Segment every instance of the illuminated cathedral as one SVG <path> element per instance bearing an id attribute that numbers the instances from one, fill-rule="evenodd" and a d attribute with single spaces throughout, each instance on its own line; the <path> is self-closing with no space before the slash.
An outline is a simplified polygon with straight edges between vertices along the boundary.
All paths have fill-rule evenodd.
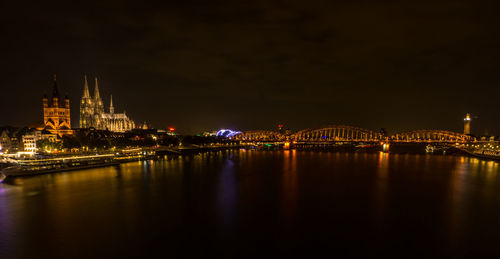
<path id="1" fill-rule="evenodd" d="M 54 82 L 51 101 L 44 93 L 43 100 L 44 129 L 52 133 L 60 136 L 65 135 L 70 135 L 74 133 L 71 129 L 70 108 L 70 99 L 66 96 L 63 101 L 59 95 L 59 91 L 57 85 L 56 77 L 54 75 Z"/>
<path id="2" fill-rule="evenodd" d="M 95 78 L 95 82 L 94 97 L 90 96 L 87 78 L 85 75 L 84 88 L 84 92 L 80 102 L 80 128 L 88 128 L 92 127 L 101 130 L 107 130 L 117 132 L 122 132 L 129 131 L 135 128 L 135 123 L 127 116 L 125 112 L 121 113 L 115 113 L 114 109 L 112 95 L 110 102 L 109 113 L 105 112 L 103 101 L 100 96 L 97 78 Z"/>

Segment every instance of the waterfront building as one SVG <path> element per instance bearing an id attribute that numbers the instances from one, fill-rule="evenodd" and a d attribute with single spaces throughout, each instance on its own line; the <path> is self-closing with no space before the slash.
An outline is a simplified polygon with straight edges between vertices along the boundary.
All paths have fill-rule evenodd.
<path id="1" fill-rule="evenodd" d="M 23 150 L 26 152 L 35 152 L 38 150 L 37 145 L 37 141 L 39 140 L 43 140 L 47 139 L 50 142 L 56 142 L 58 141 L 57 134 L 51 133 L 52 132 L 45 130 L 31 129 L 28 131 L 21 137 L 23 146 Z"/>
<path id="2" fill-rule="evenodd" d="M 31 135 L 26 135 L 22 136 L 22 140 L 25 152 L 33 152 L 33 153 L 37 151 L 36 143 L 37 139 L 37 136 L 35 135 L 29 134 Z"/>
<path id="3" fill-rule="evenodd" d="M 72 133 L 71 127 L 70 110 L 70 99 L 66 96 L 63 101 L 59 96 L 59 92 L 57 84 L 56 78 L 54 75 L 54 82 L 52 94 L 52 97 L 50 101 L 44 93 L 43 100 L 44 125 L 46 130 L 50 131 L 51 133 L 56 134 L 60 136 L 65 135 L 71 135 Z"/>
<path id="4" fill-rule="evenodd" d="M 26 133 L 27 132 L 27 128 L 23 128 L 21 129 L 13 127 L 5 127 L 1 129 L 0 130 L 0 152 L 5 153 L 14 153 L 20 150 L 23 150 L 23 145 L 22 141 L 19 141 L 22 139 L 22 135 Z"/>
<path id="5" fill-rule="evenodd" d="M 11 138 L 9 135 L 9 134 L 8 130 L 3 130 L 0 134 L 0 152 L 7 152 L 11 146 Z"/>
<path id="6" fill-rule="evenodd" d="M 94 97 L 90 96 L 87 78 L 85 75 L 84 82 L 84 91 L 80 103 L 80 128 L 94 128 L 98 130 L 107 130 L 115 132 L 124 132 L 132 130 L 135 126 L 134 121 L 127 116 L 125 112 L 121 113 L 115 113 L 112 96 L 110 98 L 110 105 L 108 114 L 105 112 L 104 105 L 100 95 L 97 77 L 95 80 Z"/>

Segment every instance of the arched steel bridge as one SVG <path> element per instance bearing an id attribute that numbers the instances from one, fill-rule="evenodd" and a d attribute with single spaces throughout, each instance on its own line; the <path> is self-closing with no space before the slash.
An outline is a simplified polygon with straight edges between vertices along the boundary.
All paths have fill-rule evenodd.
<path id="1" fill-rule="evenodd" d="M 261 130 L 256 130 L 254 131 L 247 131 L 241 132 L 238 134 L 234 135 L 231 139 L 244 141 L 261 141 L 265 142 L 272 141 L 282 141 L 286 140 L 286 136 L 278 132 L 273 131 Z"/>
<path id="2" fill-rule="evenodd" d="M 475 141 L 476 139 L 472 136 L 454 132 L 442 130 L 417 130 L 401 133 L 395 134 L 391 136 L 390 140 L 394 142 L 430 142 L 428 143 L 434 142 L 461 143 Z"/>
<path id="3" fill-rule="evenodd" d="M 472 136 L 454 132 L 442 130 L 418 130 L 399 133 L 389 136 L 384 136 L 378 132 L 358 127 L 343 125 L 333 125 L 320 128 L 301 130 L 293 134 L 287 135 L 274 131 L 263 130 L 245 131 L 239 133 L 231 136 L 231 139 L 243 141 L 256 142 L 278 142 L 311 143 L 346 142 L 378 142 L 382 141 L 389 142 L 414 143 L 465 143 L 477 140 Z"/>
<path id="4" fill-rule="evenodd" d="M 381 134 L 373 131 L 357 127 L 341 125 L 334 125 L 316 129 L 307 129 L 299 131 L 291 135 L 289 139 L 299 142 L 316 142 L 339 141 L 378 141 L 382 139 Z"/>

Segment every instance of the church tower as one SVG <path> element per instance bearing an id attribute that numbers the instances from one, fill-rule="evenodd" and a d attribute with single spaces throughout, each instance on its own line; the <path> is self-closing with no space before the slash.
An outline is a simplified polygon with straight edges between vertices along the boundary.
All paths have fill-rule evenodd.
<path id="1" fill-rule="evenodd" d="M 87 128 L 92 127 L 92 117 L 94 113 L 93 108 L 93 101 L 90 95 L 89 90 L 87 78 L 85 75 L 84 80 L 84 90 L 83 95 L 80 102 L 80 128 Z"/>
<path id="2" fill-rule="evenodd" d="M 98 84 L 98 80 L 96 76 L 95 78 L 95 85 L 94 94 L 94 98 L 96 113 L 104 113 L 104 107 L 102 99 L 101 100 Z"/>
<path id="3" fill-rule="evenodd" d="M 110 97 L 110 109 L 109 107 L 110 114 L 114 114 L 114 110 L 113 101 L 112 94 Z"/>
<path id="4" fill-rule="evenodd" d="M 55 74 L 54 77 L 54 84 L 53 86 L 51 103 L 45 94 L 42 98 L 43 104 L 44 121 L 45 129 L 51 132 L 60 136 L 65 135 L 69 135 L 73 133 L 71 129 L 70 110 L 70 99 L 66 96 L 63 101 L 60 98 Z"/>
<path id="5" fill-rule="evenodd" d="M 98 80 L 96 76 L 95 78 L 95 85 L 93 103 L 94 101 L 94 121 L 95 125 L 92 126 L 96 128 L 97 129 L 105 129 L 103 119 L 101 115 L 105 113 L 104 108 L 103 102 L 100 96 L 100 93 L 98 85 Z"/>

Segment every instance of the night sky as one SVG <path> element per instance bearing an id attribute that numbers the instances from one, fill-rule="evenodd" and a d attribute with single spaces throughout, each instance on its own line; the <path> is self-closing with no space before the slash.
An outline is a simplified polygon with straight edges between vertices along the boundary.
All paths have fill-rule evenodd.
<path id="1" fill-rule="evenodd" d="M 243 130 L 256 129 L 275 129 L 279 122 L 294 130 L 332 124 L 344 124 L 373 129 L 387 128 L 389 132 L 413 129 L 443 129 L 462 131 L 464 114 L 470 112 L 477 117 L 473 123 L 473 133 L 482 134 L 486 128 L 491 133 L 500 134 L 500 72 L 499 6 L 493 1 L 290 1 L 253 0 L 249 1 L 186 0 L 166 1 L 156 3 L 136 1 L 32 1 L 1 1 L 2 35 L 0 125 L 26 126 L 42 119 L 42 94 L 51 91 L 53 74 L 57 74 L 60 92 L 69 94 L 72 102 L 72 125 L 78 127 L 78 103 L 83 91 L 83 76 L 98 77 L 101 93 L 108 107 L 111 93 L 118 113 L 124 110 L 138 123 L 146 121 L 158 128 L 174 126 L 181 132 L 193 133 L 227 127 Z"/>

